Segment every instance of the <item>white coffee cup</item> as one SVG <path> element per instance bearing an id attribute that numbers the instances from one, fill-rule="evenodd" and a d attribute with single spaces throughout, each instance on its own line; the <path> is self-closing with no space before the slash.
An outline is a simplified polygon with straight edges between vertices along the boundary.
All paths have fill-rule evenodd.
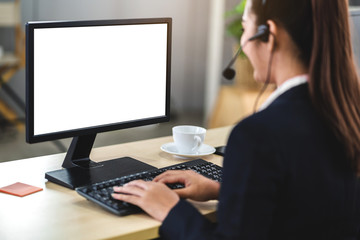
<path id="1" fill-rule="evenodd" d="M 180 126 L 176 126 L 172 128 L 173 138 L 176 146 L 179 153 L 192 154 L 196 153 L 203 143 L 205 138 L 206 130 L 206 129 L 201 127 L 195 126 L 186 125 L 182 125 Z"/>

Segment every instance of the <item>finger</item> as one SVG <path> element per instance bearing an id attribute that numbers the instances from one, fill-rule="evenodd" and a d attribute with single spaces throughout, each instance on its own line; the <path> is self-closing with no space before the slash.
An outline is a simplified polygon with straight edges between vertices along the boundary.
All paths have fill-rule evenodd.
<path id="1" fill-rule="evenodd" d="M 190 196 L 190 191 L 189 189 L 185 187 L 186 188 L 172 190 L 177 194 L 178 194 L 179 197 L 184 198 L 189 198 Z"/>
<path id="2" fill-rule="evenodd" d="M 141 188 L 145 190 L 147 190 L 149 188 L 150 182 L 147 182 L 143 180 L 135 180 L 133 181 L 132 181 L 124 185 L 124 187 L 126 187 L 131 186 Z"/>
<path id="3" fill-rule="evenodd" d="M 127 194 L 139 196 L 143 196 L 145 190 L 136 186 L 128 185 L 120 187 L 115 187 L 113 188 L 114 192 L 125 194 Z"/>
<path id="4" fill-rule="evenodd" d="M 114 199 L 126 202 L 139 206 L 140 202 L 140 198 L 137 196 L 132 195 L 116 194 L 114 193 L 110 195 L 114 198 Z"/>
<path id="5" fill-rule="evenodd" d="M 159 175 L 153 179 L 153 181 L 157 182 L 161 180 L 162 179 L 166 178 L 170 176 L 183 176 L 185 172 L 186 171 L 180 170 L 171 170 L 167 171 Z"/>
<path id="6" fill-rule="evenodd" d="M 169 171 L 164 171 L 166 172 L 162 173 L 154 178 L 153 181 L 158 181 L 158 180 L 167 176 L 173 175 L 177 173 L 179 171 L 177 170 L 167 170 Z"/>
<path id="7" fill-rule="evenodd" d="M 157 181 L 160 183 L 170 183 L 168 184 L 175 183 L 183 183 L 183 184 L 185 183 L 187 178 L 184 176 L 180 175 L 177 175 L 173 176 L 169 176 L 162 178 Z"/>

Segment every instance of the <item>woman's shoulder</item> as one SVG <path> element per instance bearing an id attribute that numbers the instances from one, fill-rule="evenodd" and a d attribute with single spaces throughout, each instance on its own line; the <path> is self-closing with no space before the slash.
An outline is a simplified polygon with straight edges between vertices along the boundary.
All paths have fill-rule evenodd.
<path id="1" fill-rule="evenodd" d="M 248 132 L 253 133 L 260 132 L 264 134 L 268 133 L 273 136 L 278 133 L 291 132 L 296 131 L 299 127 L 304 129 L 308 128 L 310 129 L 314 127 L 314 125 L 323 125 L 321 118 L 318 115 L 312 105 L 308 92 L 307 84 L 304 84 L 291 89 L 281 95 L 265 109 L 257 112 L 245 118 L 234 127 L 234 132 Z"/>

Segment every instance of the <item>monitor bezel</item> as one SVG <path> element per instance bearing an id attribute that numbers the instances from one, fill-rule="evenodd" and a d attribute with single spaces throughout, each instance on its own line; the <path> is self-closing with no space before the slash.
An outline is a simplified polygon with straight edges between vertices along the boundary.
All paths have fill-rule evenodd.
<path id="1" fill-rule="evenodd" d="M 172 28 L 172 18 L 148 18 L 146 19 L 123 19 L 101 20 L 79 21 L 57 21 L 35 22 L 28 22 L 26 25 L 26 141 L 29 143 L 35 143 L 85 135 L 95 134 L 105 132 L 153 124 L 170 121 L 170 98 L 171 60 Z M 140 24 L 167 24 L 167 41 L 166 86 L 165 115 L 151 118 L 140 119 L 132 121 L 121 122 L 96 126 L 82 128 L 44 134 L 38 135 L 34 135 L 34 30 L 41 28 L 81 27 L 94 26 L 128 25 L 138 25 Z"/>

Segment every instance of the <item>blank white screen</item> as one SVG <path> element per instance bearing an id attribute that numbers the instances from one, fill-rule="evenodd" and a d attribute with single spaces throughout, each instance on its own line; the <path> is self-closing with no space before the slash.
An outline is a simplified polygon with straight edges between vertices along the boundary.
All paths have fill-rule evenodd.
<path id="1" fill-rule="evenodd" d="M 165 116 L 166 94 L 167 28 L 167 24 L 144 24 L 140 25 L 102 26 L 34 29 L 34 135 L 38 135 L 117 123 L 161 116 Z"/>

